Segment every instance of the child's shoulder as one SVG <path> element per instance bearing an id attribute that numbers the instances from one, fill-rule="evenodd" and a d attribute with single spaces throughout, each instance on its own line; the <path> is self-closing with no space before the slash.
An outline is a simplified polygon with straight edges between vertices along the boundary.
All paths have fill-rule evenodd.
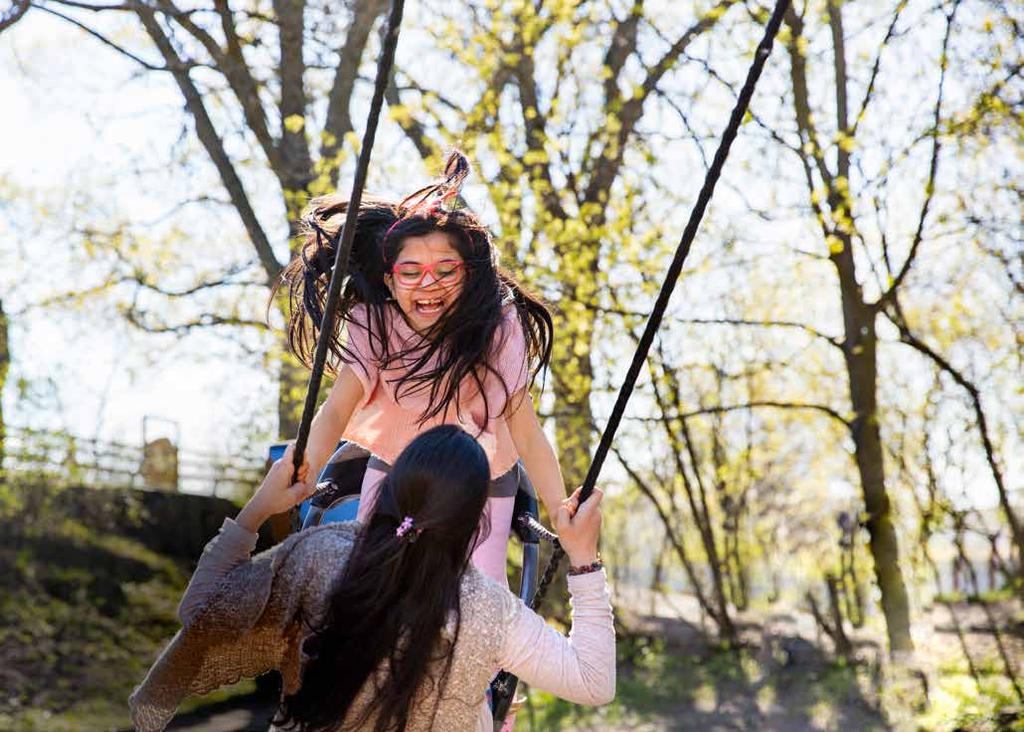
<path id="1" fill-rule="evenodd" d="M 488 359 L 490 365 L 500 377 L 504 387 L 501 391 L 506 395 L 515 393 L 525 386 L 528 380 L 529 369 L 528 365 L 529 357 L 526 337 L 518 310 L 514 304 L 504 305 L 500 326 L 496 329 Z M 500 399 L 502 393 L 495 391 L 492 396 Z"/>
<path id="2" fill-rule="evenodd" d="M 377 352 L 378 348 L 368 349 L 371 343 L 377 346 L 387 334 L 394 332 L 396 327 L 394 308 L 387 305 L 383 307 L 371 306 L 363 303 L 359 303 L 354 305 L 344 317 L 344 324 L 348 331 L 350 345 L 365 355 L 373 352 Z"/>
<path id="3" fill-rule="evenodd" d="M 383 306 L 371 305 L 359 302 L 353 305 L 343 319 L 350 325 L 354 325 L 363 329 L 368 329 L 372 326 L 376 328 L 385 325 L 391 326 L 401 320 L 397 307 L 392 303 L 384 303 Z"/>
<path id="4" fill-rule="evenodd" d="M 369 311 L 368 306 L 364 303 L 357 303 L 351 307 L 346 316 L 345 319 L 350 325 L 354 325 L 366 328 L 369 321 Z"/>
<path id="5" fill-rule="evenodd" d="M 525 335 L 519 311 L 514 302 L 510 302 L 503 305 L 499 325 L 495 332 L 494 343 L 494 351 L 502 351 L 511 347 L 517 347 L 521 344 L 525 344 Z"/>

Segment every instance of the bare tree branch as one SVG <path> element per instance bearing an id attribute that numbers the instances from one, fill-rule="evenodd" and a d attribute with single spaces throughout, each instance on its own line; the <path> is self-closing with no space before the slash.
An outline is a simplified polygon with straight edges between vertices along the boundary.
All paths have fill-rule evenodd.
<path id="1" fill-rule="evenodd" d="M 926 219 L 935 194 L 937 175 L 942 144 L 940 134 L 942 106 L 948 63 L 948 50 L 955 19 L 961 0 L 955 0 L 952 9 L 947 15 L 947 20 L 940 58 L 940 75 L 931 131 L 932 148 L 925 190 L 925 197 L 921 207 L 916 230 L 908 254 L 901 268 L 889 287 L 872 306 L 877 310 L 883 308 L 893 297 L 910 270 L 923 238 Z"/>
<path id="2" fill-rule="evenodd" d="M 901 341 L 926 357 L 940 370 L 966 391 L 971 401 L 983 449 L 1000 498 L 1000 503 L 1010 528 L 1013 541 L 1020 553 L 1024 554 L 1024 528 L 1011 503 L 1009 495 L 989 432 L 986 415 L 982 405 L 980 391 L 964 374 L 953 366 L 950 362 L 913 333 L 908 325 L 897 300 L 893 298 L 891 307 L 882 311 L 889 320 L 899 329 Z"/>
<path id="3" fill-rule="evenodd" d="M 134 54 L 85 24 L 70 16 L 43 5 L 35 5 L 38 9 L 54 16 L 78 28 L 107 46 L 146 69 L 153 71 L 166 71 L 169 69 L 151 63 Z"/>
<path id="4" fill-rule="evenodd" d="M 195 122 L 197 135 L 212 160 L 254 246 L 269 283 L 276 279 L 282 268 L 275 255 L 266 234 L 253 209 L 243 185 L 206 109 L 201 96 L 190 77 L 187 69 L 157 20 L 155 11 L 141 4 L 137 12 L 145 28 L 165 60 L 186 101 L 186 107 Z"/>
<path id="5" fill-rule="evenodd" d="M 815 126 L 812 121 L 805 55 L 805 40 L 803 34 L 804 24 L 791 5 L 786 11 L 785 20 L 790 30 L 790 38 L 787 47 L 791 61 L 790 72 L 796 121 L 801 138 L 801 159 L 806 162 L 808 157 L 814 161 L 816 169 L 829 190 L 833 189 L 832 175 L 827 166 Z M 815 188 L 812 177 L 808 182 L 811 191 Z M 819 208 L 815 213 L 822 214 Z"/>
<path id="6" fill-rule="evenodd" d="M 538 162 L 526 166 L 531 176 L 543 182 L 541 195 L 545 208 L 554 218 L 564 220 L 568 218 L 568 214 L 563 207 L 551 175 L 550 166 L 545 149 L 547 136 L 546 129 L 546 118 L 540 107 L 539 95 L 537 89 L 537 78 L 533 55 L 525 52 L 525 44 L 520 37 L 516 40 L 521 44 L 517 49 L 519 60 L 513 72 L 520 95 L 522 121 L 525 131 L 527 149 L 534 154 Z"/>
<path id="7" fill-rule="evenodd" d="M 206 29 L 193 22 L 190 15 L 177 8 L 171 0 L 159 0 L 166 14 L 198 41 L 210 55 L 216 68 L 223 74 L 238 101 L 248 125 L 276 174 L 281 172 L 282 162 L 277 146 L 268 128 L 268 123 L 256 83 L 244 59 L 231 13 L 225 0 L 215 0 L 215 6 L 221 20 L 221 26 L 227 42 L 227 49 L 222 48 Z"/>
<path id="8" fill-rule="evenodd" d="M 58 293 L 34 302 L 18 311 L 15 315 L 22 315 L 32 310 L 63 306 L 73 302 L 89 298 L 125 284 L 129 284 L 169 299 L 184 299 L 203 291 L 220 288 L 237 287 L 241 288 L 252 287 L 265 288 L 266 282 L 254 280 L 232 280 L 231 278 L 251 268 L 254 263 L 248 262 L 233 266 L 216 278 L 203 280 L 187 287 L 175 289 L 162 287 L 156 284 L 148 274 L 133 267 L 131 272 L 126 274 L 113 273 L 101 282 L 83 289 Z"/>
<path id="9" fill-rule="evenodd" d="M 648 484 L 630 464 L 616 446 L 611 447 L 620 464 L 641 492 L 646 496 L 658 515 L 668 538 L 683 566 L 699 604 L 717 623 L 718 618 L 715 609 L 706 596 L 701 584 L 698 574 L 686 550 L 684 543 L 678 535 L 674 527 L 674 517 L 670 516 L 661 504 L 653 490 Z"/>
<path id="10" fill-rule="evenodd" d="M 402 113 L 397 119 L 399 126 L 416 149 L 421 159 L 425 160 L 438 152 L 438 145 L 431 140 L 424 126 L 410 115 Z M 395 70 L 393 66 L 391 79 L 385 90 L 385 99 L 389 107 L 394 110 L 402 105 L 398 88 L 395 82 Z"/>
<path id="11" fill-rule="evenodd" d="M 362 57 L 374 23 L 384 14 L 385 4 L 382 0 L 358 0 L 353 3 L 353 18 L 343 45 L 338 52 L 339 59 L 328 100 L 328 107 L 324 126 L 325 138 L 322 155 L 324 160 L 333 160 L 344 143 L 344 138 L 353 128 L 349 106 Z M 337 184 L 338 166 L 331 165 L 331 182 Z"/>
<path id="12" fill-rule="evenodd" d="M 872 100 L 877 79 L 879 74 L 882 55 L 895 34 L 895 29 L 901 15 L 907 4 L 906 0 L 899 0 L 886 33 L 878 48 L 865 92 L 857 114 L 849 133 L 853 137 L 855 137 L 860 123 L 866 115 L 867 108 Z"/>
<path id="13" fill-rule="evenodd" d="M 838 348 L 842 348 L 842 339 L 824 333 L 809 325 L 794 321 L 755 320 L 726 318 L 708 319 L 690 318 L 692 319 L 678 319 L 677 322 L 689 324 L 710 324 L 761 327 L 777 327 L 801 330 L 808 334 L 825 341 Z"/>
<path id="14" fill-rule="evenodd" d="M 272 0 L 279 31 L 279 65 L 278 72 L 280 87 L 279 110 L 282 125 L 280 147 L 283 165 L 279 172 L 287 198 L 287 194 L 306 190 L 311 176 L 312 162 L 304 125 L 307 102 L 304 79 L 306 68 L 304 54 L 306 0 Z M 297 218 L 291 210 L 288 222 L 294 227 Z M 301 120 L 303 125 L 290 124 L 293 119 Z"/>
<path id="15" fill-rule="evenodd" d="M 665 318 L 672 322 L 682 324 L 726 325 L 758 327 L 777 327 L 801 330 L 836 347 L 842 348 L 842 339 L 824 333 L 809 325 L 795 321 L 782 321 L 727 318 Z M 597 312 L 627 317 L 634 317 L 642 320 L 647 318 L 649 314 L 639 311 L 632 311 L 620 308 L 612 308 L 600 306 L 587 306 L 588 308 Z"/>
<path id="16" fill-rule="evenodd" d="M 771 400 L 753 400 L 745 403 L 726 405 L 714 405 L 679 413 L 666 415 L 669 419 L 687 420 L 695 417 L 761 408 L 767 408 L 789 410 L 807 410 L 816 411 L 826 415 L 850 429 L 852 424 L 833 408 L 821 404 L 798 402 L 787 402 Z M 660 422 L 662 417 L 633 417 L 633 421 L 650 422 Z"/>
<path id="17" fill-rule="evenodd" d="M 263 331 L 269 330 L 268 324 L 264 321 L 206 313 L 190 320 L 175 324 L 161 323 L 150 323 L 145 320 L 146 315 L 132 307 L 123 310 L 123 314 L 130 324 L 143 331 L 153 334 L 167 334 L 171 333 L 181 336 L 199 329 L 228 326 L 233 328 L 242 327 L 254 328 Z"/>
<path id="18" fill-rule="evenodd" d="M 63 6 L 95 12 L 109 11 L 115 11 L 134 12 L 136 3 L 134 2 L 119 4 L 93 4 L 71 0 L 46 0 L 51 4 L 58 4 Z M 37 2 L 35 7 L 41 7 Z"/>
<path id="19" fill-rule="evenodd" d="M 21 19 L 32 5 L 31 0 L 13 0 L 10 7 L 0 15 L 0 32 L 8 28 L 13 25 Z"/>
<path id="20" fill-rule="evenodd" d="M 590 159 L 594 164 L 584 195 L 584 200 L 588 202 L 600 202 L 602 192 L 606 193 L 617 175 L 623 160 L 622 152 L 635 131 L 635 127 L 642 114 L 644 104 L 664 76 L 678 61 L 680 57 L 691 43 L 716 25 L 722 15 L 739 0 L 721 0 L 684 32 L 648 71 L 636 94 L 624 102 L 617 92 L 614 98 L 605 100 L 606 111 L 616 115 L 619 121 L 619 129 L 611 139 L 606 141 Z M 608 155 L 609 150 L 615 150 L 618 154 Z M 627 35 L 622 41 L 629 40 Z"/>

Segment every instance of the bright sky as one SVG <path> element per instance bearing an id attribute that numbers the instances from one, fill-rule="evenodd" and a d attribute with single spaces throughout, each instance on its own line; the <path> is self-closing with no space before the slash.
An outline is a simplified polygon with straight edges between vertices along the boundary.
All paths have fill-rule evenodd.
<path id="1" fill-rule="evenodd" d="M 11 33 L 0 34 L 0 97 L 6 101 L 0 120 L 0 139 L 4 139 L 0 176 L 27 189 L 39 188 L 35 201 L 8 201 L 0 205 L 0 284 L 4 293 L 4 308 L 12 317 L 13 378 L 24 377 L 32 381 L 36 399 L 26 398 L 11 384 L 5 393 L 5 411 L 11 423 L 65 428 L 76 434 L 139 442 L 143 415 L 155 415 L 179 423 L 184 448 L 228 450 L 239 444 L 239 434 L 268 434 L 272 423 L 269 411 L 252 408 L 272 404 L 273 382 L 258 368 L 234 368 L 246 359 L 221 339 L 198 337 L 176 346 L 173 338 L 141 338 L 114 312 L 50 308 L 43 312 L 22 312 L 27 305 L 63 289 L 61 283 L 82 281 L 80 265 L 60 242 L 46 243 L 46 229 L 27 233 L 2 214 L 34 203 L 67 214 L 67 197 L 86 193 L 113 210 L 122 205 L 141 218 L 159 215 L 174 198 L 163 198 L 159 189 L 138 190 L 133 175 L 120 172 L 132 157 L 160 165 L 159 156 L 146 151 L 170 149 L 180 131 L 167 123 L 181 105 L 174 90 L 162 85 L 133 82 L 124 90 L 129 67 L 66 26 L 34 11 Z M 46 387 L 48 378 L 59 382 L 56 390 Z M 181 186 L 172 175 L 167 184 Z M 97 190 L 96 178 L 107 185 Z"/>

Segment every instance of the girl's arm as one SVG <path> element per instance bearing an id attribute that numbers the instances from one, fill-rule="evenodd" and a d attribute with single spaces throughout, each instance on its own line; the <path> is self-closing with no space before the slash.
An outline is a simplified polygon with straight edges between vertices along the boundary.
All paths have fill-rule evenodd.
<path id="1" fill-rule="evenodd" d="M 514 445 L 534 486 L 550 517 L 554 517 L 566 495 L 565 487 L 560 468 L 554 451 L 538 420 L 531 396 L 526 388 L 512 397 L 513 411 L 506 419 Z"/>
<path id="2" fill-rule="evenodd" d="M 499 660 L 501 667 L 518 676 L 530 685 L 576 703 L 596 705 L 608 703 L 614 698 L 616 682 L 615 663 L 615 636 L 612 611 L 604 569 L 568 577 L 568 585 L 572 598 L 572 628 L 567 638 L 546 623 L 542 618 L 518 601 L 511 625 L 506 635 Z M 553 518 L 561 541 L 573 566 L 586 566 L 596 561 L 602 493 L 598 489 L 577 511 L 578 491 L 563 501 Z"/>
<path id="3" fill-rule="evenodd" d="M 184 627 L 175 635 L 129 699 L 133 728 L 142 732 L 164 731 L 181 699 L 199 689 L 211 689 L 274 669 L 281 671 L 284 688 L 294 691 L 301 684 L 301 667 L 294 662 L 299 656 L 297 642 L 308 628 L 301 620 L 311 608 L 307 603 L 325 595 L 336 574 L 336 567 L 329 569 L 318 558 L 332 556 L 342 563 L 355 538 L 354 524 L 337 532 L 303 532 L 266 551 L 249 558 L 259 526 L 268 516 L 286 511 L 309 494 L 304 483 L 291 484 L 293 447 L 289 447 L 282 459 L 276 461 L 258 490 L 234 520 L 227 520 L 220 534 L 208 544 L 178 611 Z"/>
<path id="4" fill-rule="evenodd" d="M 286 511 L 306 498 L 310 491 L 302 482 L 288 487 L 291 475 L 294 446 L 289 444 L 283 457 L 274 462 L 265 479 L 234 520 L 226 518 L 218 535 L 206 545 L 194 573 L 178 607 L 177 615 L 183 625 L 188 625 L 223 580 L 233 569 L 249 559 L 258 539 L 259 528 L 272 515 Z"/>
<path id="5" fill-rule="evenodd" d="M 333 454 L 352 415 L 364 394 L 363 384 L 351 365 L 344 365 L 340 371 L 328 398 L 318 411 L 313 420 L 305 454 L 305 461 L 309 469 L 309 482 L 311 487 L 315 487 L 317 477 L 329 458 Z"/>

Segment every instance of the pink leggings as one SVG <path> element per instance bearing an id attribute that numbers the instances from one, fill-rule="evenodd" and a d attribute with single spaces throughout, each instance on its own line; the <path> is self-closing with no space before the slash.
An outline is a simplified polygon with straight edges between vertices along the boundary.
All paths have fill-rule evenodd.
<path id="1" fill-rule="evenodd" d="M 503 586 L 508 587 L 506 568 L 506 557 L 515 499 L 515 495 L 506 497 L 488 497 L 485 510 L 490 523 L 490 532 L 482 542 L 473 550 L 472 561 L 480 570 Z M 365 522 L 370 514 L 379 494 L 379 489 L 386 473 L 376 468 L 367 467 L 362 483 L 357 520 Z"/>

